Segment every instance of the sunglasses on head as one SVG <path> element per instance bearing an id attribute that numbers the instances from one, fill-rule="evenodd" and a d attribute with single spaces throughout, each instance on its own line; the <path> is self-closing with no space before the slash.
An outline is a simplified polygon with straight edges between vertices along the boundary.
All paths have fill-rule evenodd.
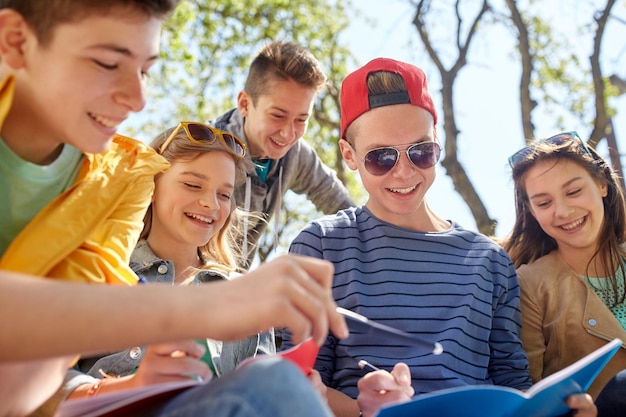
<path id="1" fill-rule="evenodd" d="M 246 145 L 238 138 L 231 134 L 201 123 L 193 122 L 181 122 L 172 132 L 168 138 L 164 142 L 159 149 L 159 155 L 163 153 L 171 143 L 178 133 L 183 129 L 188 139 L 192 142 L 198 145 L 208 145 L 213 144 L 218 139 L 232 151 L 236 155 L 240 157 L 244 157 L 246 150 Z"/>
<path id="2" fill-rule="evenodd" d="M 535 152 L 538 145 L 546 145 L 544 144 L 559 146 L 574 144 L 578 146 L 581 151 L 593 157 L 591 152 L 586 144 L 580 137 L 576 131 L 569 132 L 563 132 L 545 139 L 540 140 L 529 145 L 521 149 L 509 157 L 508 161 L 510 166 L 513 167 L 517 164 L 525 160 L 527 157 Z"/>
<path id="3" fill-rule="evenodd" d="M 363 160 L 365 168 L 371 175 L 377 176 L 381 176 L 389 172 L 394 168 L 398 161 L 402 152 L 406 153 L 409 160 L 412 164 L 418 168 L 424 169 L 432 167 L 438 162 L 441 151 L 440 145 L 437 142 L 431 141 L 425 142 L 418 142 L 401 151 L 396 147 L 382 147 L 373 149 L 367 152 Z"/>

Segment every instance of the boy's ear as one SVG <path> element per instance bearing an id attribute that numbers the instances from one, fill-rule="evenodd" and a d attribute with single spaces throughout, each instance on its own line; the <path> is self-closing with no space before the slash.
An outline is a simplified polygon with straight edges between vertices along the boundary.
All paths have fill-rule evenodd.
<path id="1" fill-rule="evenodd" d="M 0 58 L 1 62 L 5 63 L 13 69 L 17 69 L 22 68 L 25 64 L 23 48 L 24 44 L 27 40 L 30 29 L 22 15 L 11 9 L 2 9 L 0 12 Z"/>
<path id="2" fill-rule="evenodd" d="M 241 113 L 243 117 L 247 117 L 250 106 L 252 106 L 252 100 L 248 93 L 244 90 L 242 90 L 238 95 L 237 99 L 238 107 L 239 112 Z"/>
<path id="3" fill-rule="evenodd" d="M 354 150 L 350 144 L 344 139 L 339 139 L 339 145 L 342 156 L 348 167 L 352 170 L 357 170 L 357 166 L 356 155 Z"/>

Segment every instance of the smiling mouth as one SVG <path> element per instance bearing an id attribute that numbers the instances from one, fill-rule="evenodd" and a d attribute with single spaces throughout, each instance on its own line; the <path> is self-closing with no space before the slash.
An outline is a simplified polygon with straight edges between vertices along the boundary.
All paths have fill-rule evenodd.
<path id="1" fill-rule="evenodd" d="M 408 194 L 413 191 L 417 188 L 417 185 L 412 186 L 414 187 L 404 188 L 389 188 L 387 189 L 393 193 L 400 194 L 404 195 L 407 194 Z"/>
<path id="2" fill-rule="evenodd" d="M 585 222 L 586 218 L 586 216 L 583 217 L 578 219 L 570 223 L 562 225 L 559 227 L 566 231 L 570 231 L 575 229 L 577 228 Z"/>
<path id="3" fill-rule="evenodd" d="M 277 146 L 281 147 L 285 147 L 289 144 L 288 143 L 284 143 L 276 141 L 274 138 L 270 137 L 269 140 Z"/>
<path id="4" fill-rule="evenodd" d="M 106 118 L 102 116 L 96 115 L 92 113 L 88 113 L 89 116 L 98 123 L 109 129 L 115 129 L 119 126 L 119 122 Z"/>
<path id="5" fill-rule="evenodd" d="M 187 217 L 200 221 L 209 225 L 213 223 L 214 221 L 213 219 L 196 214 L 192 213 L 185 213 Z"/>

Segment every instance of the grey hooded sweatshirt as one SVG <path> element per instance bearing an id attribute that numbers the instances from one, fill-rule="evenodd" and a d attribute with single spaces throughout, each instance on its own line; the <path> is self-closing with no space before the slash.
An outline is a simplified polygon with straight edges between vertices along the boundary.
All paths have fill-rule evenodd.
<path id="1" fill-rule="evenodd" d="M 304 194 L 315 206 L 317 210 L 325 214 L 331 214 L 355 205 L 343 183 L 337 177 L 335 171 L 325 165 L 316 153 L 314 149 L 303 140 L 298 140 L 289 150 L 284 157 L 277 160 L 272 160 L 265 183 L 255 172 L 249 173 L 245 182 L 235 190 L 235 199 L 239 208 L 251 212 L 262 213 L 266 221 L 249 222 L 246 226 L 247 230 L 246 240 L 243 244 L 245 250 L 248 254 L 248 264 L 243 266 L 248 268 L 252 262 L 256 253 L 256 246 L 273 215 L 275 224 L 279 221 L 279 215 L 283 195 L 290 190 L 298 194 Z M 247 144 L 248 142 L 244 132 L 244 118 L 236 108 L 207 123 L 221 130 L 231 132 Z M 273 243 L 276 245 L 276 235 Z M 250 155 L 245 156 L 251 160 Z"/>

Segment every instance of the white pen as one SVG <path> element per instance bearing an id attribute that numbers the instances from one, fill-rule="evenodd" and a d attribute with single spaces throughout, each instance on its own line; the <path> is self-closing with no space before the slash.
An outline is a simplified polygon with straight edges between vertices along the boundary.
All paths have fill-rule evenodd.
<path id="1" fill-rule="evenodd" d="M 380 369 L 365 360 L 359 360 L 358 365 L 360 369 L 366 369 L 369 371 L 379 371 Z"/>

